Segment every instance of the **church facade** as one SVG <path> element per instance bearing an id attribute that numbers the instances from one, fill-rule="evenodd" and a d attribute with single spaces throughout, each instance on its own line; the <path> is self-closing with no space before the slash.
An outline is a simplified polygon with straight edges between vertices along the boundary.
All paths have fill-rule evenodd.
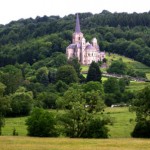
<path id="1" fill-rule="evenodd" d="M 101 52 L 100 49 L 100 48 L 97 42 L 97 39 L 95 38 L 92 39 L 91 43 L 85 41 L 87 40 L 85 39 L 83 34 L 80 29 L 80 26 L 79 17 L 77 13 L 76 20 L 76 24 L 75 31 L 72 36 L 72 44 L 69 45 L 66 49 L 66 54 L 68 59 L 75 57 L 77 57 L 80 63 L 84 65 L 88 65 L 92 63 L 92 61 L 99 62 L 97 61 L 102 61 L 105 57 L 105 52 Z"/>

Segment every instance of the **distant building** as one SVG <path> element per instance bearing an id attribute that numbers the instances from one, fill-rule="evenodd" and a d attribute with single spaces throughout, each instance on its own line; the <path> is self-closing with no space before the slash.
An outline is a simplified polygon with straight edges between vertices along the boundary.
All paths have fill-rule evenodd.
<path id="1" fill-rule="evenodd" d="M 92 63 L 92 61 L 99 62 L 97 61 L 102 61 L 105 57 L 105 52 L 100 52 L 100 50 L 99 46 L 97 42 L 97 39 L 95 38 L 92 39 L 91 43 L 87 42 L 86 41 L 86 40 L 83 35 L 83 34 L 80 30 L 80 26 L 79 17 L 77 13 L 76 20 L 76 24 L 75 31 L 72 36 L 72 44 L 69 45 L 66 49 L 67 58 L 69 59 L 75 57 L 77 57 L 80 63 L 86 65 L 88 65 Z"/>

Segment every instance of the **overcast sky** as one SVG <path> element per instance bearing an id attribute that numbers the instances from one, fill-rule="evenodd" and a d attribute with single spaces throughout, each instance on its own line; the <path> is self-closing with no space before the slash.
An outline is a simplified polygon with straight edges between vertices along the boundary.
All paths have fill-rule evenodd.
<path id="1" fill-rule="evenodd" d="M 34 18 L 37 16 L 43 16 L 45 15 L 49 16 L 54 15 L 58 15 L 62 17 L 69 14 L 74 14 L 78 12 L 92 12 L 93 14 L 98 13 L 105 9 L 111 12 L 126 12 L 130 13 L 135 12 L 146 12 L 150 11 L 150 0 L 0 0 L 0 24 L 6 24 L 13 20 L 17 20 L 23 18 L 30 18 L 30 17 Z"/>

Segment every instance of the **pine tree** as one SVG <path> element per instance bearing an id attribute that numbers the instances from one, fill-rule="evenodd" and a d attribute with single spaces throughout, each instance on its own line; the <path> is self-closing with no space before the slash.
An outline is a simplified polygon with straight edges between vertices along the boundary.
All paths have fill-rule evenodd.
<path id="1" fill-rule="evenodd" d="M 88 72 L 87 77 L 86 81 L 87 79 L 87 82 L 92 81 L 97 81 L 101 82 L 102 73 L 101 72 L 98 64 L 94 62 L 92 62 L 90 66 Z"/>

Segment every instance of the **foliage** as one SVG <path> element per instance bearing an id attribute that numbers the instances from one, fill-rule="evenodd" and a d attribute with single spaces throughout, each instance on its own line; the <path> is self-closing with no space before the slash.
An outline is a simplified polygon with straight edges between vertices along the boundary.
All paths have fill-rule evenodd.
<path id="1" fill-rule="evenodd" d="M 61 80 L 67 84 L 74 83 L 78 82 L 78 79 L 77 74 L 74 68 L 75 67 L 73 67 L 69 65 L 67 65 L 59 67 L 57 73 L 56 78 L 58 80 L 56 81 Z"/>
<path id="2" fill-rule="evenodd" d="M 64 82 L 60 80 L 55 84 L 56 91 L 60 93 L 64 93 L 68 88 L 68 85 Z"/>
<path id="3" fill-rule="evenodd" d="M 125 75 L 127 72 L 127 67 L 125 63 L 120 59 L 121 60 L 116 60 L 112 62 L 111 66 L 108 68 L 107 72 L 109 73 L 113 73 Z"/>
<path id="4" fill-rule="evenodd" d="M 150 138 L 150 120 L 142 121 L 143 120 L 139 121 L 138 120 L 137 124 L 136 124 L 134 129 L 132 133 L 131 134 L 132 137 L 141 138 Z"/>
<path id="5" fill-rule="evenodd" d="M 136 99 L 133 100 L 131 110 L 136 112 L 137 117 L 137 121 L 140 120 L 144 120 L 142 119 L 147 120 L 149 120 L 150 118 L 149 119 L 150 115 L 150 86 L 148 86 L 146 87 L 137 94 Z"/>
<path id="6" fill-rule="evenodd" d="M 61 53 L 53 53 L 52 56 L 52 60 L 53 58 L 51 65 L 54 67 L 58 67 L 62 66 L 67 65 L 67 58 L 65 54 Z"/>
<path id="7" fill-rule="evenodd" d="M 95 90 L 84 92 L 83 87 L 79 85 L 73 85 L 73 87 L 71 87 L 65 92 L 63 97 L 61 98 L 63 99 L 59 99 L 58 104 L 61 104 L 64 109 L 65 107 L 66 113 L 61 116 L 60 120 L 64 127 L 64 132 L 67 136 L 72 137 L 90 137 L 95 138 L 104 137 L 104 134 L 107 135 L 108 130 L 105 130 L 106 127 L 104 126 L 109 123 L 108 122 L 108 121 L 103 124 L 101 121 L 105 120 L 101 114 L 102 119 L 99 123 L 101 122 L 101 126 L 100 124 L 97 128 L 97 135 L 93 135 L 90 131 L 91 125 L 95 125 L 96 127 L 96 124 L 92 124 L 93 122 L 93 116 L 94 116 L 99 112 L 103 112 L 105 107 L 102 95 L 103 91 L 103 90 L 99 92 L 98 90 Z M 106 132 L 102 134 L 101 130 L 106 131 Z"/>
<path id="8" fill-rule="evenodd" d="M 109 80 L 104 81 L 104 92 L 106 93 L 105 96 L 105 103 L 107 106 L 111 106 L 112 104 L 123 103 L 127 103 L 134 97 L 132 93 L 130 91 L 129 93 L 125 91 L 126 86 L 130 83 L 129 82 L 128 79 L 124 78 L 119 79 L 115 78 L 111 78 L 113 77 L 109 78 L 107 79 Z"/>
<path id="9" fill-rule="evenodd" d="M 55 108 L 56 108 L 56 103 L 55 103 L 58 96 L 56 93 L 48 92 L 42 92 L 37 95 L 37 99 L 40 103 L 41 102 L 43 108 L 47 108 L 45 109 L 52 108 L 50 109 Z"/>
<path id="10" fill-rule="evenodd" d="M 150 124 L 150 86 L 148 86 L 146 87 L 136 95 L 138 96 L 133 100 L 131 110 L 136 112 L 136 117 L 137 117 L 136 119 L 137 123 L 132 133 L 132 136 L 137 137 L 150 137 L 150 134 L 148 134 L 150 130 L 149 126 Z"/>
<path id="11" fill-rule="evenodd" d="M 1 82 L 6 85 L 5 94 L 7 94 L 14 93 L 17 89 L 22 83 L 22 81 L 23 79 L 21 70 L 12 65 L 7 65 L 9 66 L 6 66 L 2 68 L 1 67 L 2 73 L 0 75 Z"/>
<path id="12" fill-rule="evenodd" d="M 108 131 L 109 133 L 108 127 L 104 126 L 107 125 L 109 121 L 104 119 L 98 118 L 94 118 L 93 120 L 92 118 L 87 127 L 87 130 L 83 136 L 84 136 L 85 139 L 86 137 L 89 138 L 108 138 Z"/>
<path id="13" fill-rule="evenodd" d="M 118 93 L 120 91 L 119 87 L 119 83 L 117 79 L 115 78 L 107 78 L 109 79 L 105 81 L 104 84 L 104 89 L 105 93 Z"/>
<path id="14" fill-rule="evenodd" d="M 72 65 L 76 71 L 77 74 L 80 79 L 81 71 L 81 66 L 77 58 L 72 58 L 68 60 L 68 64 Z"/>
<path id="15" fill-rule="evenodd" d="M 47 67 L 42 67 L 38 69 L 36 74 L 36 78 L 38 82 L 44 84 L 44 85 L 48 85 L 49 81 L 48 76 L 48 71 Z"/>
<path id="16" fill-rule="evenodd" d="M 65 52 L 66 47 L 68 46 L 71 41 L 71 37 L 72 31 L 75 25 L 75 15 L 69 15 L 62 18 L 57 16 L 53 16 L 47 17 L 47 16 L 25 19 L 21 19 L 17 21 L 10 22 L 9 24 L 0 26 L 0 43 L 1 47 L 0 52 L 0 66 L 4 66 L 9 64 L 22 63 L 26 62 L 32 64 L 36 61 L 44 59 L 50 56 L 55 52 Z M 84 31 L 88 40 L 93 36 L 97 38 L 100 43 L 101 49 L 106 51 L 118 53 L 124 55 L 142 62 L 148 65 L 150 65 L 149 53 L 150 51 L 149 29 L 150 25 L 149 20 L 149 12 L 139 13 L 141 14 L 133 13 L 130 14 L 126 13 L 112 13 L 105 10 L 98 14 L 84 13 L 80 13 L 81 27 L 84 27 Z"/>
<path id="17" fill-rule="evenodd" d="M 6 113 L 6 110 L 7 112 L 10 108 L 10 103 L 8 97 L 4 97 L 4 95 L 3 97 L 6 86 L 2 83 L 0 81 L 0 136 L 2 134 L 2 130 L 1 130 L 4 125 L 5 121 L 4 117 Z"/>
<path id="18" fill-rule="evenodd" d="M 28 133 L 28 135 L 32 136 L 45 137 L 53 137 L 57 136 L 56 129 L 55 130 L 56 121 L 53 114 L 45 110 L 39 108 L 35 108 L 32 112 L 30 116 L 27 118 L 26 122 Z"/>
<path id="19" fill-rule="evenodd" d="M 31 91 L 25 91 L 27 90 L 23 87 L 20 87 L 14 94 L 10 95 L 10 100 L 11 110 L 7 112 L 7 115 L 10 116 L 24 116 L 29 114 L 32 109 L 33 103 L 33 95 Z"/>
<path id="20" fill-rule="evenodd" d="M 101 82 L 101 74 L 102 74 L 98 65 L 98 64 L 93 61 L 90 65 L 87 75 L 86 81 L 88 82 L 91 81 L 97 81 Z"/>

